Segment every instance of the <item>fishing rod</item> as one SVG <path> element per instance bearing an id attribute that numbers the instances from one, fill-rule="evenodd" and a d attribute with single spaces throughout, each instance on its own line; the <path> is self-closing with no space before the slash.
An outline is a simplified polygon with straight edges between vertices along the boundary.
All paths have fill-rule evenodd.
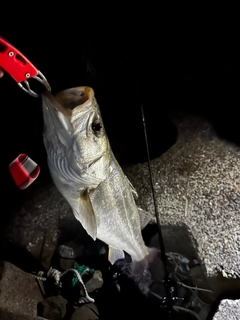
<path id="1" fill-rule="evenodd" d="M 167 261 L 164 242 L 163 238 L 161 225 L 159 217 L 159 212 L 158 212 L 156 199 L 153 181 L 151 166 L 150 160 L 150 156 L 148 140 L 146 124 L 143 106 L 142 102 L 141 104 L 141 110 L 142 120 L 144 132 L 146 146 L 147 158 L 149 173 L 151 189 L 153 199 L 155 214 L 157 225 L 159 243 L 161 254 L 161 258 L 164 266 L 165 278 L 165 279 L 166 301 L 168 309 L 169 319 L 173 318 L 172 317 L 172 310 L 173 305 L 172 301 L 171 288 L 169 284 L 169 277 L 167 265 Z"/>
<path id="2" fill-rule="evenodd" d="M 167 257 L 163 237 L 161 225 L 159 217 L 159 213 L 157 207 L 156 195 L 155 194 L 153 179 L 151 164 L 147 130 L 144 112 L 143 105 L 141 101 L 141 111 L 143 127 L 145 139 L 148 165 L 150 181 L 152 197 L 153 197 L 153 201 L 157 226 L 159 244 L 161 253 L 161 257 L 164 268 L 165 275 L 164 276 L 164 281 L 166 293 L 166 297 L 165 298 L 164 303 L 168 309 L 168 319 L 173 319 L 173 315 L 176 312 L 184 312 L 190 314 L 198 320 L 201 320 L 200 316 L 195 311 L 190 309 L 186 307 L 183 307 L 179 305 L 175 305 L 174 302 L 180 299 L 183 300 L 185 299 L 174 296 L 175 289 L 175 285 L 181 285 L 181 286 L 189 289 L 192 294 L 196 296 L 196 291 L 203 291 L 207 292 L 212 293 L 212 291 L 204 288 L 199 288 L 195 286 L 190 286 L 186 285 L 181 281 L 177 278 L 170 279 L 170 278 L 167 265 Z M 197 296 L 199 302 L 202 306 L 202 300 Z M 163 302 L 161 306 L 163 306 Z"/>

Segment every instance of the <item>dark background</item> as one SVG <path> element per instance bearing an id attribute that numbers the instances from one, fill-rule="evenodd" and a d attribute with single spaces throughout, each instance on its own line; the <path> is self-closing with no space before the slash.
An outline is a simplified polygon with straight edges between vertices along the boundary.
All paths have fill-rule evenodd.
<path id="1" fill-rule="evenodd" d="M 156 3 L 153 7 L 152 3 L 104 4 L 63 2 L 51 9 L 49 5 L 36 3 L 32 6 L 20 4 L 19 7 L 6 8 L 2 5 L 0 13 L 0 34 L 17 48 L 46 76 L 54 93 L 70 87 L 85 85 L 93 87 L 100 107 L 108 136 L 114 152 L 120 163 L 133 163 L 146 161 L 146 151 L 141 113 L 141 102 L 145 113 L 149 145 L 152 158 L 161 155 L 174 143 L 177 137 L 177 130 L 172 122 L 172 117 L 179 114 L 190 113 L 202 115 L 211 121 L 219 135 L 236 143 L 240 143 L 238 108 L 239 110 L 239 76 L 240 66 L 239 23 L 236 8 L 205 7 L 169 4 L 168 8 Z M 0 81 L 0 89 L 2 160 L 3 201 L 7 217 L 13 205 L 20 205 L 25 198 L 31 196 L 31 191 L 49 178 L 44 147 L 42 140 L 42 122 L 41 99 L 33 98 L 21 90 L 10 76 L 6 74 Z M 21 191 L 15 186 L 8 171 L 8 165 L 19 153 L 26 153 L 41 166 L 41 175 L 28 189 Z M 32 87 L 41 92 L 43 88 L 30 81 Z"/>

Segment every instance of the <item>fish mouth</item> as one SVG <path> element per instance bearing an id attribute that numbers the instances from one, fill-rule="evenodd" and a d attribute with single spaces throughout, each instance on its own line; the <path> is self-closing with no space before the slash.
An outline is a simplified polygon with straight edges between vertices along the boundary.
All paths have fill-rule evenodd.
<path id="1" fill-rule="evenodd" d="M 92 88 L 85 86 L 81 86 L 83 87 L 77 87 L 61 91 L 54 96 L 50 93 L 51 92 L 46 91 L 42 94 L 51 102 L 50 106 L 57 112 L 59 112 L 70 118 L 73 114 L 75 108 L 78 107 L 82 107 L 87 105 L 91 105 L 94 98 L 94 92 Z"/>
<path id="2" fill-rule="evenodd" d="M 81 86 L 83 87 L 77 87 L 61 91 L 62 92 L 57 93 L 55 97 L 58 101 L 63 107 L 64 109 L 71 110 L 71 111 L 78 106 L 83 105 L 89 100 L 93 100 L 92 99 L 94 95 L 94 92 L 92 88 L 85 86 Z"/>

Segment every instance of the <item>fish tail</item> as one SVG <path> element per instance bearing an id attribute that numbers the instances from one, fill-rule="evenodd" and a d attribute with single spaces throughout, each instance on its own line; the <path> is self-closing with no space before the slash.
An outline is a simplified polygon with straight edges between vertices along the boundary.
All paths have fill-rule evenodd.
<path id="1" fill-rule="evenodd" d="M 156 283 L 160 284 L 160 287 L 163 288 L 162 281 L 163 283 L 164 275 L 164 270 L 161 258 L 160 252 L 158 249 L 154 248 L 148 248 L 148 254 L 145 258 L 140 261 L 132 261 L 131 268 L 131 275 L 134 279 L 138 286 L 140 290 L 143 294 L 147 295 L 151 289 L 152 285 L 155 285 Z"/>

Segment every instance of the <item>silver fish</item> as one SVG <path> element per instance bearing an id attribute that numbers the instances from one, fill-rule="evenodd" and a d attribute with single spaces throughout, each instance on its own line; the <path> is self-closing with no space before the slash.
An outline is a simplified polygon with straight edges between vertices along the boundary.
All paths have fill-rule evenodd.
<path id="1" fill-rule="evenodd" d="M 136 278 L 146 273 L 149 261 L 155 253 L 146 246 L 142 237 L 141 230 L 150 219 L 150 215 L 137 207 L 133 196 L 136 192 L 120 167 L 112 152 L 104 127 L 98 104 L 95 98 L 93 89 L 88 87 L 77 87 L 59 92 L 55 97 L 50 92 L 46 92 L 42 95 L 43 105 L 44 129 L 43 136 L 48 158 L 48 164 L 53 181 L 58 189 L 70 205 L 76 218 L 94 240 L 98 238 L 109 246 L 108 260 L 113 264 L 116 260 L 124 258 L 124 251 L 130 255 L 133 261 L 132 272 Z M 145 220 L 145 224 L 141 226 L 140 214 Z"/>

